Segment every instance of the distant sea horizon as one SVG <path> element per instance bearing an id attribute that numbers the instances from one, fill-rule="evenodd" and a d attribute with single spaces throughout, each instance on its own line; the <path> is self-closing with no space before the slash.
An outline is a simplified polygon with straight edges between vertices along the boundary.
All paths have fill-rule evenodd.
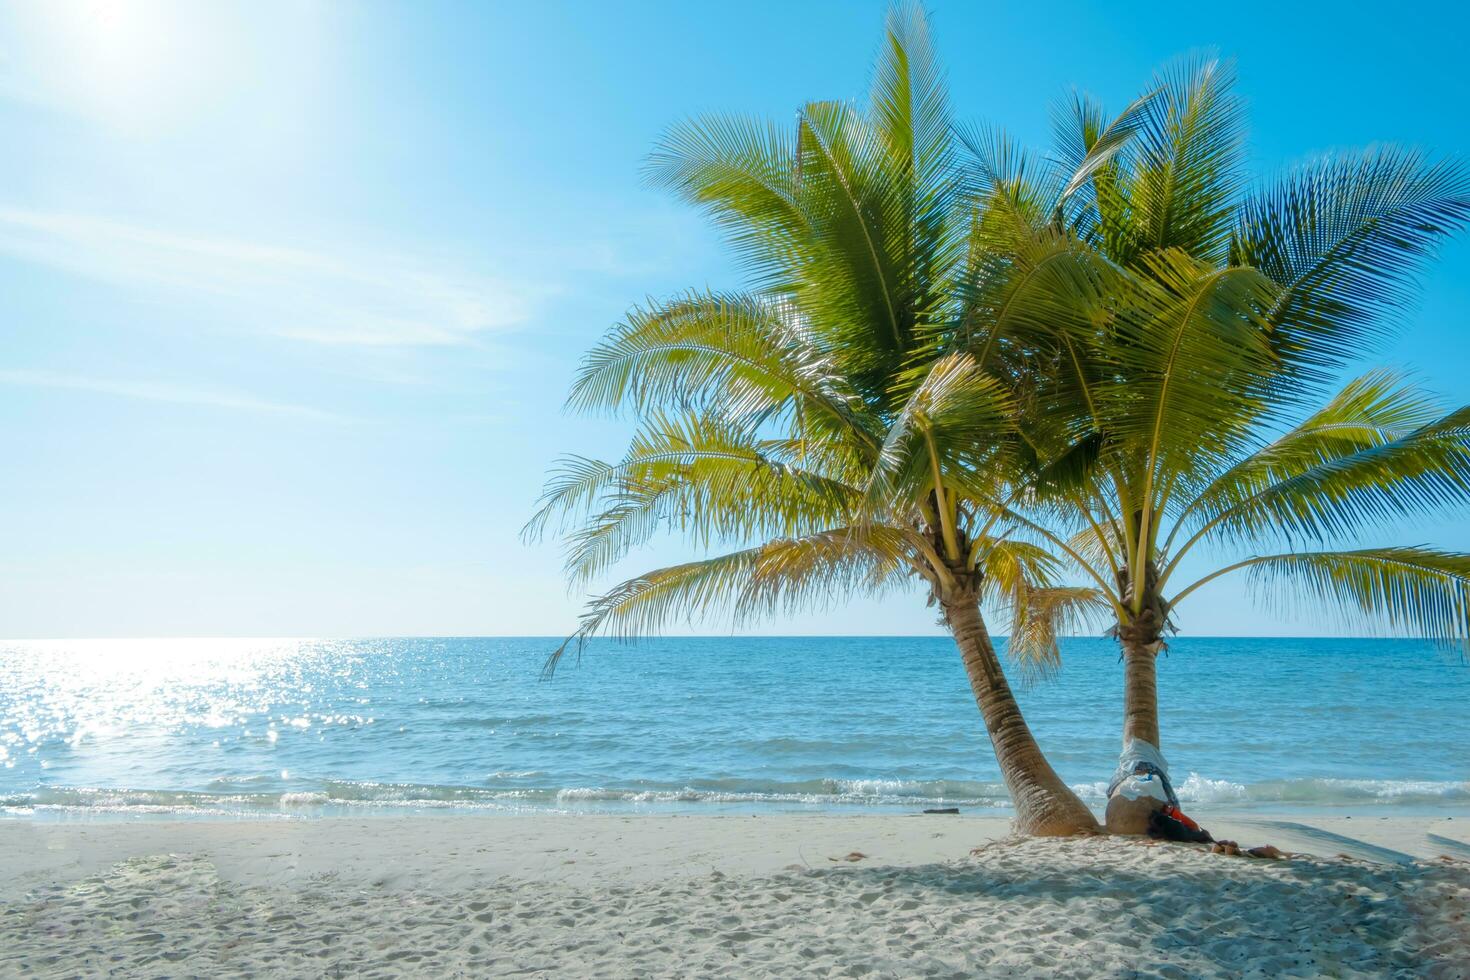
<path id="1" fill-rule="evenodd" d="M 1005 792 L 953 644 L 945 635 L 714 635 L 649 637 L 629 646 L 599 639 L 544 683 L 540 666 L 561 637 L 193 638 L 0 640 L 0 817 L 48 819 L 174 816 L 282 818 L 408 812 L 910 812 L 939 805 L 995 814 L 1006 811 Z M 1159 666 L 1163 747 L 1186 810 L 1324 810 L 1385 815 L 1470 808 L 1470 668 L 1462 657 L 1420 639 L 1361 637 L 1216 637 L 1176 636 Z M 1103 636 L 1064 638 L 1062 668 L 1051 677 L 1033 678 L 1013 669 L 1023 709 L 1051 763 L 1084 798 L 1098 808 L 1118 752 L 1122 680 L 1115 642 Z"/>
<path id="2" fill-rule="evenodd" d="M 562 642 L 569 633 L 529 634 L 517 633 L 333 634 L 329 633 L 277 634 L 178 634 L 147 635 L 32 636 L 0 637 L 0 646 L 33 643 L 138 642 L 152 640 L 174 641 L 185 640 L 274 641 L 280 640 L 334 642 L 413 640 L 517 640 Z M 759 633 L 742 632 L 672 633 L 643 635 L 624 639 L 598 638 L 595 642 L 625 646 L 651 642 L 684 639 L 713 640 L 748 639 L 951 639 L 947 632 L 916 633 Z M 1166 641 L 1171 643 L 1190 639 L 1381 640 L 1415 642 L 1438 645 L 1434 637 L 1397 634 L 1359 633 L 1300 633 L 1236 634 L 1188 632 L 1169 636 Z M 1080 633 L 1062 637 L 1063 641 L 1076 640 L 1111 639 L 1104 633 Z M 991 628 L 992 640 L 1006 639 L 1008 634 Z"/>

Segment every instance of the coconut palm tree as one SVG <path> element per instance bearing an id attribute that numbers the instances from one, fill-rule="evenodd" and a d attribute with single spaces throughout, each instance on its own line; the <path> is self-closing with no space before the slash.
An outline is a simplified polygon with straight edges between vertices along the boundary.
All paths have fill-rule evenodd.
<path id="1" fill-rule="evenodd" d="M 1361 536 L 1386 521 L 1470 503 L 1470 407 L 1446 411 L 1400 376 L 1377 370 L 1335 389 L 1344 364 L 1370 351 L 1397 319 L 1422 264 L 1440 240 L 1470 219 L 1470 184 L 1462 167 L 1391 147 L 1324 157 L 1256 190 L 1248 190 L 1242 163 L 1243 117 L 1227 65 L 1196 58 L 1158 76 L 1146 95 L 1111 122 L 1092 101 L 1078 97 L 1059 114 L 1057 152 L 1029 174 L 991 140 L 969 139 L 979 169 L 1018 203 L 1010 215 L 1067 231 L 1096 251 L 1104 282 L 1090 325 L 1076 331 L 1077 316 L 1033 349 L 1039 401 L 1054 433 L 1068 430 L 1067 445 L 1050 451 L 1070 467 L 1048 487 L 1046 518 L 1072 532 L 1070 553 L 1101 599 L 1121 645 L 1125 679 L 1123 737 L 1160 745 L 1155 662 L 1182 602 L 1211 580 L 1240 571 L 1275 598 L 1287 590 L 1399 629 L 1454 642 L 1470 639 L 1470 557 L 1425 546 L 1361 547 Z M 1190 581 L 1181 581 L 1202 559 L 1218 561 Z M 948 350 L 972 348 L 966 338 L 948 338 Z"/>
<path id="2" fill-rule="evenodd" d="M 597 577 L 657 533 L 673 531 L 703 550 L 733 549 L 630 578 L 593 600 L 578 631 L 547 665 L 595 633 L 627 638 L 656 632 L 669 622 L 723 609 L 737 620 L 899 587 L 918 579 L 954 637 L 1024 834 L 1062 834 L 1096 830 L 1096 820 L 1047 763 L 1019 709 L 981 612 L 986 601 L 1010 609 L 1012 653 L 1031 664 L 1055 661 L 1057 625 L 1096 591 L 1057 585 L 1058 560 L 1040 545 L 1011 536 L 1010 507 L 1022 498 L 1038 459 L 1013 422 L 1026 389 L 1006 368 L 1065 290 L 1069 250 L 1090 261 L 1072 238 L 1043 231 L 1020 237 L 1002 262 L 1000 242 L 984 231 L 987 196 L 971 196 L 955 158 L 944 83 L 934 59 L 922 10 L 914 6 L 890 13 L 867 110 L 832 102 L 807 103 L 793 128 L 728 115 L 698 119 L 673 128 L 650 159 L 650 178 L 707 211 L 723 227 L 753 276 L 753 289 L 736 293 L 694 292 L 637 308 L 586 357 L 569 400 L 579 410 L 630 410 L 640 422 L 626 455 L 615 463 L 570 457 L 551 478 L 528 534 L 539 535 L 561 517 L 573 582 Z M 999 341 L 985 354 L 937 352 L 932 338 L 983 328 Z"/>

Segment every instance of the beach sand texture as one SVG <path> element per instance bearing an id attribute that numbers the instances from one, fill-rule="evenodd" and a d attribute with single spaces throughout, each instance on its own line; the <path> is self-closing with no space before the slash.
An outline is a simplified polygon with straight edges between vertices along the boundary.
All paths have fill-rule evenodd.
<path id="1" fill-rule="evenodd" d="M 1470 863 L 1435 856 L 1468 847 L 1463 819 L 1215 821 L 1241 841 L 1317 851 L 1285 862 L 1226 857 L 1195 846 L 1110 838 L 1008 840 L 1004 819 L 924 816 L 546 816 L 542 815 L 257 821 L 9 822 L 0 827 L 0 974 L 23 976 L 797 976 L 1336 976 L 1470 977 Z"/>

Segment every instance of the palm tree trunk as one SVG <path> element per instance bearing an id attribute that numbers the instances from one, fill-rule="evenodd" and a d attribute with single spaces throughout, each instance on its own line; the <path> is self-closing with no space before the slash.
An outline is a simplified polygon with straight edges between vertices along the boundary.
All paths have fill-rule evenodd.
<path id="1" fill-rule="evenodd" d="M 1016 811 L 1015 825 L 1018 833 L 1040 836 L 1061 836 L 1099 830 L 1095 816 L 1061 780 L 1044 757 L 1024 719 L 1003 672 L 980 613 L 978 600 L 971 595 L 943 604 L 948 623 L 956 641 L 1006 785 Z"/>
<path id="2" fill-rule="evenodd" d="M 1131 740 L 1142 739 L 1160 750 L 1156 672 L 1156 662 L 1164 632 L 1168 625 L 1168 607 L 1158 590 L 1159 572 L 1152 558 L 1144 565 L 1144 575 L 1134 577 L 1129 567 L 1118 570 L 1119 593 L 1132 612 L 1118 620 L 1116 635 L 1122 647 L 1125 674 L 1123 742 L 1125 749 Z"/>
<path id="3" fill-rule="evenodd" d="M 1132 739 L 1141 739 L 1160 749 L 1156 665 L 1159 643 L 1125 638 L 1122 641 L 1125 678 L 1123 741 L 1125 745 Z"/>

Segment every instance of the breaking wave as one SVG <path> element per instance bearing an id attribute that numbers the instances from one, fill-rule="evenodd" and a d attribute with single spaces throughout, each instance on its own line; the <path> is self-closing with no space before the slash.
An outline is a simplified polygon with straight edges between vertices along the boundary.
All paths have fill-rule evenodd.
<path id="1" fill-rule="evenodd" d="M 12 816 L 52 812 L 280 816 L 305 816 L 336 811 L 387 810 L 598 810 L 650 807 L 695 811 L 705 806 L 739 806 L 761 809 L 838 809 L 860 807 L 909 810 L 943 806 L 976 809 L 1005 809 L 1010 805 L 1002 783 L 954 780 L 923 781 L 873 778 L 773 782 L 733 779 L 695 780 L 683 786 L 643 783 L 626 786 L 529 786 L 513 788 L 329 780 L 317 787 L 281 792 L 224 791 L 220 792 L 48 787 L 0 798 L 0 813 Z M 1186 804 L 1245 807 L 1282 804 L 1316 807 L 1376 805 L 1464 805 L 1470 802 L 1470 782 L 1311 778 L 1245 784 L 1190 774 L 1176 785 L 1177 796 Z M 1083 783 L 1071 787 L 1086 801 L 1101 806 L 1107 784 Z M 244 788 L 254 781 L 249 777 L 231 781 Z"/>

